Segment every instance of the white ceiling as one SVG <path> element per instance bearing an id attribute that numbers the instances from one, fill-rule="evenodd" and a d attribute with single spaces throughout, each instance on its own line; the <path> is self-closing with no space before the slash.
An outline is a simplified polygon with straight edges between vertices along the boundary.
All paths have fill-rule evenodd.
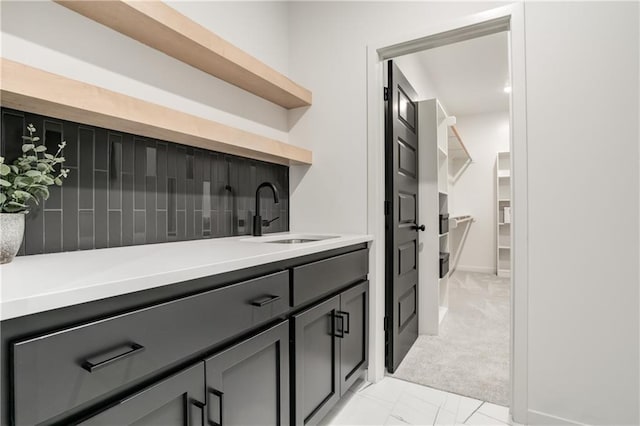
<path id="1" fill-rule="evenodd" d="M 503 32 L 420 52 L 408 56 L 416 56 L 409 59 L 424 72 L 431 88 L 450 115 L 467 115 L 499 111 L 507 111 L 509 107 L 509 97 L 503 90 L 509 80 L 508 45 L 507 32 Z"/>

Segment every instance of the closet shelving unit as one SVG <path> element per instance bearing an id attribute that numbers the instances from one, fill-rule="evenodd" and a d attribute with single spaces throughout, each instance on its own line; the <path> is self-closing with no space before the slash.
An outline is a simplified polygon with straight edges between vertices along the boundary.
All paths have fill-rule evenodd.
<path id="1" fill-rule="evenodd" d="M 496 239 L 496 268 L 498 276 L 507 277 L 511 276 L 511 175 L 511 171 L 510 167 L 511 161 L 510 152 L 498 152 L 496 162 L 496 188 L 497 210 L 496 220 L 497 220 L 496 230 L 497 234 Z"/>
<path id="2" fill-rule="evenodd" d="M 463 141 L 458 130 L 455 125 L 451 125 L 449 130 L 448 143 L 449 173 L 451 181 L 455 183 L 473 161 Z"/>
<path id="3" fill-rule="evenodd" d="M 419 295 L 419 333 L 437 335 L 440 324 L 447 312 L 449 303 L 448 274 L 440 278 L 439 257 L 440 252 L 450 253 L 449 232 L 440 233 L 439 214 L 448 214 L 449 210 L 450 153 L 449 146 L 450 125 L 453 121 L 436 98 L 420 102 L 418 107 L 420 132 L 419 133 L 420 178 L 419 195 L 420 199 L 419 222 L 426 225 L 426 231 L 419 236 L 423 247 L 419 254 Z"/>

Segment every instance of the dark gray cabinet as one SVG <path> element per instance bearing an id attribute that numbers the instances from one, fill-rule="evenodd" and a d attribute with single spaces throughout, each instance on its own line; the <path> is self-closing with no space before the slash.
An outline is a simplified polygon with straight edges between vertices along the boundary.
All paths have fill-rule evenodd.
<path id="1" fill-rule="evenodd" d="M 164 380 L 144 390 L 118 402 L 110 407 L 76 424 L 84 426 L 123 426 L 127 425 L 146 426 L 205 426 L 205 371 L 204 364 L 201 362 Z"/>
<path id="2" fill-rule="evenodd" d="M 335 296 L 330 299 L 296 315 L 292 319 L 294 327 L 295 368 L 294 421 L 295 425 L 314 425 L 325 416 L 340 398 L 340 389 L 339 376 L 340 372 L 339 357 L 338 329 L 337 325 L 340 306 L 340 296 Z"/>
<path id="3" fill-rule="evenodd" d="M 314 425 L 322 419 L 367 367 L 368 271 L 368 251 L 363 244 L 233 272 L 223 277 L 214 276 L 41 313 L 2 322 L 0 341 L 4 362 L 0 364 L 0 423 L 10 425 L 56 425 L 60 424 L 107 425 L 191 426 Z"/>
<path id="4" fill-rule="evenodd" d="M 315 425 L 321 420 L 362 373 L 367 366 L 368 281 L 365 281 L 339 294 L 292 317 L 294 332 L 294 356 L 295 370 L 294 421 L 295 425 Z"/>
<path id="5" fill-rule="evenodd" d="M 343 396 L 367 367 L 368 361 L 368 282 L 364 282 L 344 292 L 340 296 L 340 310 L 339 314 L 344 318 L 344 336 L 340 341 L 340 382 L 341 396 Z"/>
<path id="6" fill-rule="evenodd" d="M 268 425 L 289 426 L 289 323 L 285 321 L 267 330 L 205 360 L 206 369 L 207 415 L 209 425 L 239 426 Z"/>

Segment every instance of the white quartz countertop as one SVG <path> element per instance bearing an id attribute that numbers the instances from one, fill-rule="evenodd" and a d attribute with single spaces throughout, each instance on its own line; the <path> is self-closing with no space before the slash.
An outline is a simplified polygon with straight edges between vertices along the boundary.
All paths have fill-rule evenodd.
<path id="1" fill-rule="evenodd" d="M 296 244 L 278 244 L 265 242 L 276 240 L 314 235 L 319 234 L 279 233 L 261 237 L 246 236 L 91 250 L 16 257 L 11 264 L 0 265 L 0 320 L 8 319 L 175 283 L 182 281 L 228 272 L 347 246 L 372 241 L 372 237 L 368 235 L 337 235 L 323 240 Z"/>

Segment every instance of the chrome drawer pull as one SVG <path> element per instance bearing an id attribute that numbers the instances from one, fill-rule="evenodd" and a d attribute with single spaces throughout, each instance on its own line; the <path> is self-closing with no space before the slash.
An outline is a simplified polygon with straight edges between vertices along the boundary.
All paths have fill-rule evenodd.
<path id="1" fill-rule="evenodd" d="M 94 363 L 87 359 L 81 365 L 82 368 L 89 372 L 92 372 L 107 366 L 125 358 L 132 356 L 145 350 L 145 347 L 139 344 L 134 343 L 126 345 L 131 349 L 127 351 L 102 361 Z"/>
<path id="2" fill-rule="evenodd" d="M 281 298 L 279 295 L 269 295 L 255 300 L 249 303 L 253 306 L 260 307 L 273 303 Z"/>

